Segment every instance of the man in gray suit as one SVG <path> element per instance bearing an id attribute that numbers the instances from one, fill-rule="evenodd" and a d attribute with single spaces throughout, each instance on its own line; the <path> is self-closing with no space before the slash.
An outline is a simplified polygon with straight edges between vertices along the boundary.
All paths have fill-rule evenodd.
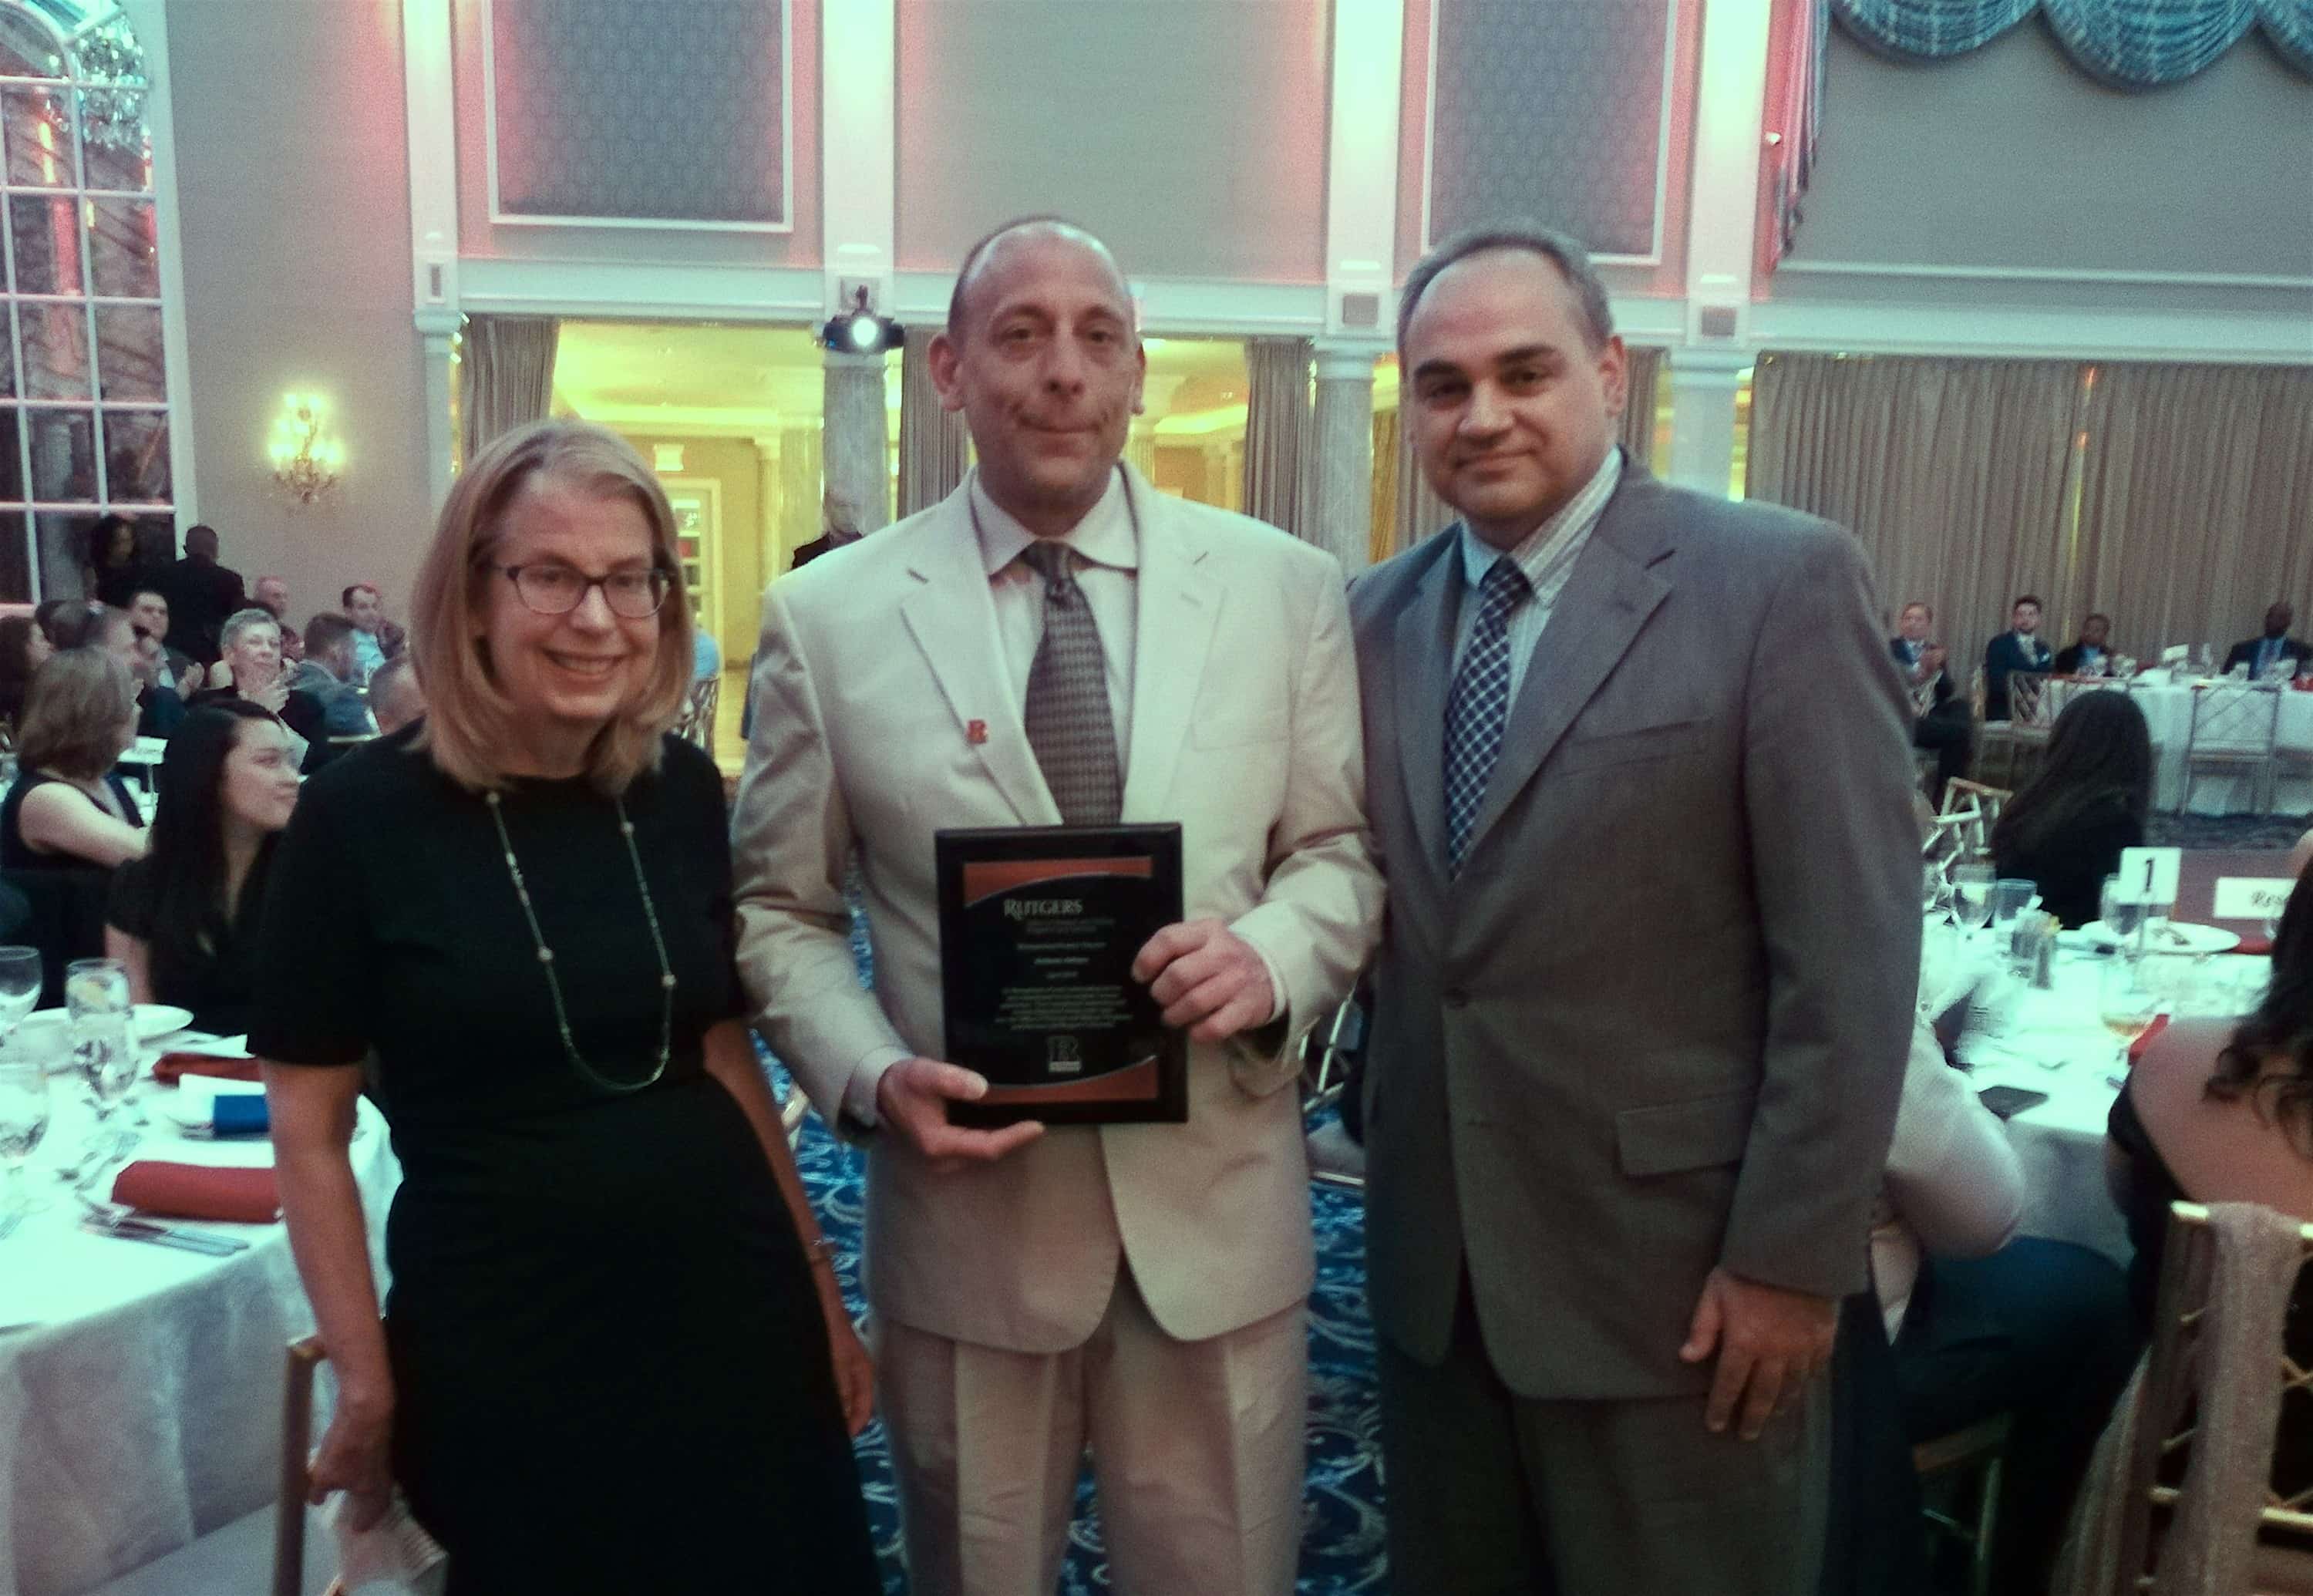
<path id="1" fill-rule="evenodd" d="M 1842 530 L 1775 507 L 1723 502 L 1655 482 L 1615 445 L 1627 370 L 1603 290 L 1579 244 L 1537 229 L 1466 235 L 1435 251 L 1409 278 L 1398 324 L 1404 421 L 1431 485 L 1464 519 L 1359 579 L 1350 602 L 1364 694 L 1370 814 L 1391 893 L 1366 1086 L 1370 1293 L 1377 1332 L 1393 1583 L 1413 1592 L 1794 1596 L 1815 1587 L 1825 1487 L 1824 1379 L 1838 1298 L 1863 1287 L 1870 1209 L 1891 1136 L 1914 1001 L 1919 930 L 1904 695 L 1875 622 L 1861 553 Z"/>

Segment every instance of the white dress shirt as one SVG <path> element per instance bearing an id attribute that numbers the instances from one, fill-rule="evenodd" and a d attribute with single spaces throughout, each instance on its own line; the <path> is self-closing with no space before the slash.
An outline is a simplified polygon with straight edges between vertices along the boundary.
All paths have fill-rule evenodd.
<path id="1" fill-rule="evenodd" d="M 1611 447 L 1595 475 L 1568 503 L 1507 552 L 1479 539 L 1464 521 L 1460 531 L 1463 570 L 1470 590 L 1459 610 L 1455 659 L 1456 672 L 1468 648 L 1480 606 L 1479 595 L 1485 575 L 1499 559 L 1511 559 L 1524 570 L 1531 590 L 1528 599 L 1512 610 L 1507 625 L 1510 670 L 1509 703 L 1516 704 L 1530 658 L 1574 567 L 1623 474 L 1622 451 Z"/>
<path id="2" fill-rule="evenodd" d="M 1075 526 L 1057 540 L 1072 551 L 1076 580 L 1094 617 L 1104 653 L 1113 725 L 1117 738 L 1120 778 L 1127 775 L 1137 629 L 1139 536 L 1120 471 L 1112 472 L 1105 493 Z M 970 483 L 971 504 L 997 621 L 999 658 L 1007 672 L 1012 700 L 1025 712 L 1029 677 L 1045 629 L 1046 591 L 1042 576 L 1018 557 L 1037 539 L 1012 516 L 996 505 L 984 490 L 975 469 Z"/>

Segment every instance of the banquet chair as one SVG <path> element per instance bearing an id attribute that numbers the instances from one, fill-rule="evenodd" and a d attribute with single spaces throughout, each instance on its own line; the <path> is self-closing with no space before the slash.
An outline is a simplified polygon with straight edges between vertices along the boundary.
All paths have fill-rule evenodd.
<path id="1" fill-rule="evenodd" d="M 2213 1459 L 2194 1452 L 2200 1425 L 2196 1402 L 2202 1381 L 2221 1363 L 2215 1309 L 2228 1283 L 2206 1205 L 2174 1203 L 2159 1287 L 2153 1334 L 2121 1478 L 2119 1556 L 2112 1596 L 2130 1596 L 2154 1589 L 2158 1563 L 2177 1550 L 2173 1531 L 2185 1528 L 2175 1511 L 2192 1489 L 2195 1468 L 2221 1469 L 2226 1477 L 2211 1482 L 2221 1488 L 2261 1495 L 2256 1523 L 2260 1536 L 2251 1583 L 2256 1596 L 2290 1596 L 2313 1590 L 2313 1483 L 2282 1496 L 2271 1478 L 2277 1435 L 2265 1435 L 2260 1448 Z M 2300 1367 L 2283 1345 L 2269 1366 L 2277 1372 L 2282 1403 L 2313 1404 L 2313 1368 Z M 2313 1223 L 2297 1228 L 2299 1267 L 2313 1263 Z"/>
<path id="2" fill-rule="evenodd" d="M 2193 685 L 2189 727 L 2185 754 L 2185 777 L 2176 813 L 2188 810 L 2195 775 L 2212 770 L 2247 775 L 2251 783 L 2250 807 L 2260 812 L 2270 812 L 2282 696 L 2278 690 L 2221 681 Z"/>
<path id="3" fill-rule="evenodd" d="M 1922 1509 L 1924 1521 L 1936 1538 L 1956 1541 L 1966 1548 L 1969 1565 L 1968 1596 L 1986 1596 L 1991 1588 L 1992 1550 L 2006 1449 L 2012 1433 L 2012 1415 L 2001 1413 L 1948 1435 L 1922 1442 L 1913 1448 L 1913 1467 L 1923 1487 L 1936 1479 L 1959 1480 L 1966 1473 L 1975 1473 L 1974 1510 L 1966 1519 L 1932 1504 Z"/>
<path id="4" fill-rule="evenodd" d="M 283 1410 L 283 1437 L 275 1522 L 274 1554 L 268 1596 L 300 1596 L 303 1590 L 310 1484 L 308 1463 L 311 1452 L 315 1373 L 327 1355 L 318 1336 L 309 1336 L 291 1343 L 286 1349 Z M 346 1596 L 342 1582 L 332 1578 L 323 1596 Z"/>
<path id="5" fill-rule="evenodd" d="M 1314 1027 L 1304 1040 L 1301 1099 L 1306 1146 L 1314 1182 L 1362 1192 L 1365 1182 L 1364 1148 L 1351 1137 L 1343 1115 L 1354 1114 L 1354 1098 L 1361 1081 L 1367 1020 L 1362 983 L 1324 1022 Z"/>
<path id="6" fill-rule="evenodd" d="M 2014 795 L 2010 790 L 1957 777 L 1948 783 L 1937 824 L 1948 828 L 1959 851 L 1957 857 L 1948 862 L 1967 862 L 1989 857 L 1991 835 L 2005 803 Z"/>

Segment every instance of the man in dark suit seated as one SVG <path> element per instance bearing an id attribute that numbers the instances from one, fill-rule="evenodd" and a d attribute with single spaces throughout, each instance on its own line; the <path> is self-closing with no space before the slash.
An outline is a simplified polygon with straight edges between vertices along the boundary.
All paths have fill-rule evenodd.
<path id="1" fill-rule="evenodd" d="M 1983 663 L 1985 694 L 1984 719 L 1988 721 L 2005 721 L 2010 719 L 2007 680 L 2013 672 L 2048 672 L 2054 657 L 2046 644 L 2036 635 L 2044 607 L 2035 595 L 2019 595 L 2011 607 L 2011 630 L 1996 636 L 1987 644 Z"/>
<path id="2" fill-rule="evenodd" d="M 2108 646 L 2110 618 L 2101 613 L 2092 613 L 2086 620 L 2076 642 L 2057 652 L 2052 668 L 2054 674 L 2062 675 L 2102 676 L 2112 675 L 2112 655 Z"/>
<path id="3" fill-rule="evenodd" d="M 1914 710 L 1912 738 L 1913 747 L 1937 754 L 1939 770 L 1930 802 L 1939 805 L 1946 782 L 1966 773 L 1973 736 L 1966 701 L 1955 699 L 1945 648 L 1932 639 L 1933 609 L 1922 600 L 1906 604 L 1898 617 L 1898 635 L 1890 640 L 1890 652 L 1904 677 Z"/>
<path id="4" fill-rule="evenodd" d="M 2228 675 L 2238 666 L 2246 666 L 2251 680 L 2262 680 L 2275 664 L 2285 659 L 2293 663 L 2294 674 L 2304 675 L 2313 672 L 2313 646 L 2288 635 L 2294 620 L 2293 605 L 2284 600 L 2275 601 L 2266 611 L 2262 635 L 2235 644 L 2226 657 L 2225 669 Z"/>

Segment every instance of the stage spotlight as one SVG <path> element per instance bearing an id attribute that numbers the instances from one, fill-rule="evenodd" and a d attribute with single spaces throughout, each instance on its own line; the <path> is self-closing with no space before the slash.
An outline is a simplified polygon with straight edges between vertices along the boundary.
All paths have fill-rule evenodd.
<path id="1" fill-rule="evenodd" d="M 854 307 L 830 319 L 820 331 L 822 346 L 833 351 L 857 354 L 880 353 L 902 347 L 905 329 L 893 320 L 876 313 L 869 306 L 867 287 L 856 288 Z"/>

